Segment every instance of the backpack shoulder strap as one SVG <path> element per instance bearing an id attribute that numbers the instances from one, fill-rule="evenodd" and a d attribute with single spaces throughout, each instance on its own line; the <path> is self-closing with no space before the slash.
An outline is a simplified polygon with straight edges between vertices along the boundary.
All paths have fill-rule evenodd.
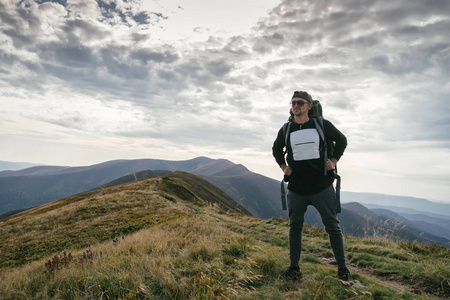
<path id="1" fill-rule="evenodd" d="M 291 124 L 291 122 L 286 122 L 283 126 L 283 133 L 285 140 L 285 148 L 286 148 L 284 153 L 287 153 L 287 149 L 289 133 Z"/>
<path id="2" fill-rule="evenodd" d="M 313 120 L 315 124 L 315 126 L 318 132 L 320 137 L 323 142 L 327 142 L 326 141 L 324 133 L 324 129 L 323 118 L 319 116 L 320 117 L 313 117 Z"/>
<path id="3" fill-rule="evenodd" d="M 282 155 L 286 155 L 287 151 L 287 146 L 289 134 L 291 123 L 291 121 L 287 121 L 283 126 L 283 133 L 285 141 L 285 150 Z M 287 210 L 286 199 L 285 183 L 286 179 L 286 174 L 285 177 L 282 181 L 281 179 L 281 197 L 282 207 L 283 211 Z"/>
<path id="4" fill-rule="evenodd" d="M 325 140 L 324 129 L 323 118 L 319 116 L 320 117 L 314 117 L 313 119 L 317 130 L 324 144 L 324 175 L 328 174 L 327 166 L 328 154 L 328 147 L 326 139 Z M 336 167 L 333 173 L 334 178 L 337 179 L 335 191 L 336 198 L 336 211 L 337 213 L 341 213 L 340 193 L 341 185 L 341 177 L 338 175 Z"/>
<path id="5" fill-rule="evenodd" d="M 325 138 L 324 131 L 323 118 L 319 116 L 320 117 L 313 117 L 316 129 L 323 143 L 324 159 L 324 175 L 326 176 L 328 173 L 327 166 L 328 156 L 327 149 L 328 147 L 327 142 Z"/>

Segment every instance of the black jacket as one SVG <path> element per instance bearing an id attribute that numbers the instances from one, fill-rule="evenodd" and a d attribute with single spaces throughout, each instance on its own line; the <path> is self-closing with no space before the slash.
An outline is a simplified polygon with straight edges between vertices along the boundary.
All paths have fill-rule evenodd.
<path id="1" fill-rule="evenodd" d="M 292 169 L 293 173 L 290 177 L 288 189 L 300 195 L 311 195 L 319 192 L 323 190 L 333 183 L 334 177 L 324 175 L 324 151 L 322 151 L 324 145 L 319 136 L 315 126 L 314 122 L 310 117 L 310 120 L 302 125 L 292 122 L 290 127 L 287 145 L 287 165 Z M 332 154 L 327 157 L 330 159 L 335 157 L 338 161 L 342 155 L 347 145 L 347 138 L 330 122 L 324 119 L 324 132 L 326 140 L 334 143 L 334 150 Z M 272 152 L 276 161 L 280 166 L 286 162 L 283 150 L 285 146 L 285 137 L 283 133 L 283 128 L 281 128 L 273 145 Z"/>

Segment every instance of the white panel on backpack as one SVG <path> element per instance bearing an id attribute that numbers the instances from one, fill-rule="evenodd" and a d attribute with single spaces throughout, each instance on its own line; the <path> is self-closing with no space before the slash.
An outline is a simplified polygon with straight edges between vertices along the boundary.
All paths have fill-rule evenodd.
<path id="1" fill-rule="evenodd" d="M 304 129 L 295 131 L 290 134 L 290 141 L 294 160 L 297 161 L 320 158 L 320 153 L 319 148 L 320 144 L 320 138 L 318 133 L 316 129 Z"/>

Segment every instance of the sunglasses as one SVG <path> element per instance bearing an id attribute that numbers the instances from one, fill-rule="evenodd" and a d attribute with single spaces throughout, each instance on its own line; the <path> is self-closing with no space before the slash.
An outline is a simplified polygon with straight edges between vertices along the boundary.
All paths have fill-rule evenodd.
<path id="1" fill-rule="evenodd" d="M 307 103 L 308 103 L 308 101 L 300 100 L 294 100 L 296 101 L 291 101 L 292 106 L 299 105 L 297 106 L 302 106 Z"/>

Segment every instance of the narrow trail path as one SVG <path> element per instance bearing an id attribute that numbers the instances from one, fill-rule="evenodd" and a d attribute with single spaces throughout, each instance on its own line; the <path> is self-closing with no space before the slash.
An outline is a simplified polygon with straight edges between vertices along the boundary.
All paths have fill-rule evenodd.
<path id="1" fill-rule="evenodd" d="M 403 292 L 407 292 L 424 296 L 434 299 L 443 299 L 445 298 L 431 294 L 420 287 L 414 286 L 404 282 L 399 281 L 395 279 L 381 276 L 375 274 L 369 270 L 359 268 L 353 265 L 347 266 L 352 274 L 356 274 L 361 275 L 375 281 L 381 282 L 381 283 L 394 289 Z M 321 261 L 331 266 L 336 266 L 334 259 L 327 258 L 318 256 Z"/>

